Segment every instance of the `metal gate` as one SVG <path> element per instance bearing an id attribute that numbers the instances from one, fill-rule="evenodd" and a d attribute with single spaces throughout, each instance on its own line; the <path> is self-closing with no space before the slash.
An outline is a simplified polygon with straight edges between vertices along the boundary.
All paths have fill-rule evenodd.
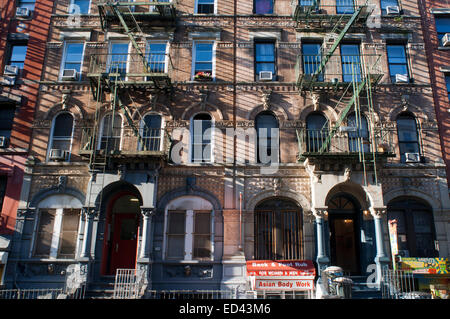
<path id="1" fill-rule="evenodd" d="M 135 269 L 117 269 L 115 277 L 114 294 L 114 299 L 137 299 L 139 295 L 139 285 Z"/>

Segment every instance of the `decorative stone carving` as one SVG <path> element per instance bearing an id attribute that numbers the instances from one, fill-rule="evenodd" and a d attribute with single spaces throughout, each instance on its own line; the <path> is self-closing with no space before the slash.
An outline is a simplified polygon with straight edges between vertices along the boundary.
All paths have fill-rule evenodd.
<path id="1" fill-rule="evenodd" d="M 312 211 L 313 215 L 317 218 L 321 218 L 326 219 L 328 218 L 328 212 L 326 207 L 319 207 L 321 208 L 316 208 L 312 209 Z"/>
<path id="2" fill-rule="evenodd" d="M 262 97 L 263 109 L 265 110 L 269 110 L 270 108 L 270 99 L 272 94 L 272 90 L 263 90 L 262 93 Z"/>
<path id="3" fill-rule="evenodd" d="M 386 215 L 387 211 L 387 208 L 385 207 L 375 207 L 377 208 L 372 207 L 369 209 L 371 214 L 374 218 L 381 218 Z"/>

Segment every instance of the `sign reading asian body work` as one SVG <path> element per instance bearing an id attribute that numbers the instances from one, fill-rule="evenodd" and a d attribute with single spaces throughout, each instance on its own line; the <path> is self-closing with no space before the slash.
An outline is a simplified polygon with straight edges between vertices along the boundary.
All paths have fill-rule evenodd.
<path id="1" fill-rule="evenodd" d="M 252 287 L 255 290 L 313 290 L 314 286 L 314 280 L 316 273 L 312 261 L 308 260 L 281 260 L 277 261 L 269 260 L 254 260 L 252 261 L 247 261 L 247 276 L 249 276 Z"/>

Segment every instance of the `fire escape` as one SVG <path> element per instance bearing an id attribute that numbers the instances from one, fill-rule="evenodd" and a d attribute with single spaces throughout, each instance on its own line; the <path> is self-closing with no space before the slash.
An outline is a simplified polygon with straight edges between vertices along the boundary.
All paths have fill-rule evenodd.
<path id="1" fill-rule="evenodd" d="M 374 170 L 376 180 L 376 161 L 380 158 L 394 155 L 391 149 L 391 135 L 372 125 L 372 129 L 367 123 L 375 123 L 372 94 L 383 75 L 379 54 L 362 54 L 358 46 L 358 53 L 346 54 L 340 49 L 349 33 L 363 33 L 366 29 L 367 20 L 371 14 L 373 9 L 367 3 L 352 5 L 347 3 L 341 6 L 331 5 L 323 5 L 319 0 L 293 0 L 293 18 L 297 23 L 296 27 L 299 32 L 314 32 L 323 34 L 324 39 L 316 54 L 300 54 L 297 59 L 296 70 L 297 87 L 302 95 L 308 95 L 316 100 L 326 96 L 329 101 L 333 101 L 335 110 L 339 118 L 331 123 L 328 118 L 320 129 L 308 129 L 308 127 L 297 130 L 300 162 L 307 159 L 311 162 L 321 164 L 339 161 L 343 163 L 360 162 L 364 171 L 369 167 Z M 365 110 L 368 118 L 364 118 L 361 109 Z M 353 114 L 350 122 L 349 114 Z"/>
<path id="2" fill-rule="evenodd" d="M 161 127 L 149 127 L 147 122 L 143 119 L 136 104 L 136 95 L 149 94 L 170 94 L 172 87 L 171 74 L 173 67 L 170 55 L 166 52 L 152 52 L 147 45 L 144 51 L 142 42 L 149 33 L 156 32 L 173 32 L 176 25 L 176 6 L 175 1 L 169 2 L 145 1 L 101 1 L 97 3 L 101 27 L 104 32 L 116 32 L 127 36 L 131 45 L 131 50 L 127 47 L 126 52 L 112 52 L 92 55 L 88 74 L 93 98 L 96 102 L 96 109 L 93 127 L 83 129 L 81 141 L 80 155 L 89 157 L 90 169 L 97 171 L 104 171 L 121 165 L 157 159 L 167 158 L 170 145 L 169 136 Z M 110 105 L 111 113 L 107 120 L 100 121 L 100 111 L 105 103 Z M 121 110 L 127 124 L 122 126 L 122 120 L 118 121 L 117 114 Z M 109 95 L 109 101 L 104 98 Z M 137 118 L 140 124 L 136 126 Z"/>

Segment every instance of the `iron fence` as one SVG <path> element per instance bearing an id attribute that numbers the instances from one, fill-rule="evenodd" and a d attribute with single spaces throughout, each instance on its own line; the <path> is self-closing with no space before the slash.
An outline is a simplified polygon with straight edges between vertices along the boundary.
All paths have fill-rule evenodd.
<path id="1" fill-rule="evenodd" d="M 381 285 L 382 299 L 431 299 L 431 294 L 425 292 L 417 291 L 418 287 L 416 280 L 413 273 L 407 272 L 400 270 L 386 269 L 382 271 Z"/>
<path id="2" fill-rule="evenodd" d="M 116 272 L 113 299 L 135 299 L 139 298 L 139 284 L 137 275 L 135 269 L 117 269 Z"/>

